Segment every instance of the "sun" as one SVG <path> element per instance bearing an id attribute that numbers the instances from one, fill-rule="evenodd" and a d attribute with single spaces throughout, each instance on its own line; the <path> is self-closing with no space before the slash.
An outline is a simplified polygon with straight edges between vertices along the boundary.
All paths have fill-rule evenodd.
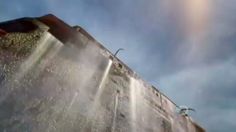
<path id="1" fill-rule="evenodd" d="M 185 0 L 185 8 L 186 22 L 188 26 L 188 34 L 193 35 L 199 35 L 203 32 L 204 32 L 206 28 L 208 25 L 209 21 L 210 9 L 209 0 Z"/>

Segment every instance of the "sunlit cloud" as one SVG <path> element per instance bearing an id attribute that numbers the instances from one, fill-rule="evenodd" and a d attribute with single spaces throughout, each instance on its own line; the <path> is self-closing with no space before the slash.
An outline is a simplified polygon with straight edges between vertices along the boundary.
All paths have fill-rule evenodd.
<path id="1" fill-rule="evenodd" d="M 2 21 L 12 18 L 22 17 L 19 13 L 12 8 L 13 3 L 24 8 L 19 9 L 24 16 L 40 16 L 48 13 L 52 13 L 71 25 L 77 24 L 83 27 L 107 48 L 114 52 L 119 48 L 126 48 L 125 52 L 122 52 L 118 57 L 144 78 L 159 88 L 172 99 L 181 105 L 190 105 L 194 104 L 200 112 L 196 112 L 196 116 L 204 126 L 206 126 L 207 130 L 212 132 L 221 131 L 234 121 L 228 113 L 229 108 L 222 109 L 219 111 L 214 109 L 223 105 L 229 105 L 233 104 L 226 93 L 222 91 L 230 91 L 227 80 L 233 80 L 235 77 L 234 69 L 230 69 L 236 64 L 226 62 L 229 57 L 235 57 L 236 43 L 235 37 L 236 33 L 235 27 L 236 19 L 234 12 L 236 12 L 235 4 L 235 0 L 230 0 L 226 1 L 222 0 L 152 0 L 148 1 L 138 0 L 134 1 L 130 0 L 118 0 L 120 1 L 107 0 L 95 1 L 97 0 L 63 1 L 50 0 L 48 1 L 44 0 L 39 2 L 33 1 L 25 2 L 14 0 L 11 3 L 6 0 L 5 4 L 0 3 L 0 18 Z M 216 106 L 208 106 L 208 109 L 204 109 L 205 106 L 199 106 L 195 101 L 196 94 L 209 93 L 205 96 L 213 100 L 212 91 L 215 95 L 219 94 L 224 97 L 225 104 L 217 103 L 222 99 L 218 98 L 214 105 Z M 206 119 L 205 116 L 212 116 L 219 115 L 216 119 Z M 221 91 L 215 90 L 216 86 L 206 84 L 216 84 Z M 232 131 L 236 129 L 232 125 L 231 130 L 229 127 L 228 131 Z M 221 122 L 216 121 L 225 117 Z M 205 98 L 200 101 L 206 102 Z M 222 126 L 217 126 L 217 124 L 222 124 Z"/>
<path id="2" fill-rule="evenodd" d="M 201 53 L 202 54 L 204 54 L 204 52 L 208 45 L 205 39 L 206 39 L 207 34 L 209 27 L 210 22 L 211 24 L 211 18 L 210 20 L 211 14 L 211 7 L 209 1 L 210 0 L 183 0 L 183 11 L 182 9 L 183 16 L 182 25 L 184 33 L 185 38 L 183 42 L 184 43 L 182 47 L 179 48 L 186 50 L 184 56 L 186 64 L 187 63 L 192 63 L 192 60 L 198 61 L 202 59 Z"/>

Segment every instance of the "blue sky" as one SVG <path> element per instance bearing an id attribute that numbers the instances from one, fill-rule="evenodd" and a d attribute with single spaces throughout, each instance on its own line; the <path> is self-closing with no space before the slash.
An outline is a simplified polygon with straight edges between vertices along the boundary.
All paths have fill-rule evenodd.
<path id="1" fill-rule="evenodd" d="M 210 132 L 230 132 L 236 130 L 236 63 L 236 27 L 236 18 L 235 14 L 236 10 L 236 1 L 232 0 L 139 0 L 43 0 L 39 1 L 27 0 L 0 0 L 0 21 L 3 21 L 26 16 L 32 17 L 44 15 L 50 13 L 55 15 L 71 25 L 80 25 L 112 52 L 121 47 L 126 49 L 117 56 L 127 64 L 146 80 L 158 88 L 180 105 L 185 105 L 193 107 L 197 109 L 197 113 L 192 113 L 195 119 Z"/>

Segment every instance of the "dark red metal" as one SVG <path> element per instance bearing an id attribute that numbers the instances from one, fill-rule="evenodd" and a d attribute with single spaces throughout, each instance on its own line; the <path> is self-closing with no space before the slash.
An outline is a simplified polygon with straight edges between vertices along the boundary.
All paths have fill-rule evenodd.
<path id="1" fill-rule="evenodd" d="M 2 29 L 0 29 L 0 36 L 3 36 L 7 34 L 7 32 Z"/>

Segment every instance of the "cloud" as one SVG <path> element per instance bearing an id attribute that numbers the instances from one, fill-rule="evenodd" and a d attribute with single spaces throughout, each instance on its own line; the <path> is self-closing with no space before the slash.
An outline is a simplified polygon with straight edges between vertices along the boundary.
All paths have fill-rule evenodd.
<path id="1" fill-rule="evenodd" d="M 0 21 L 27 16 L 40 16 L 45 14 L 52 13 L 72 25 L 79 25 L 85 28 L 93 36 L 106 47 L 114 53 L 120 47 L 127 49 L 119 53 L 118 57 L 127 64 L 143 78 L 161 89 L 166 94 L 180 105 L 182 104 L 192 106 L 197 109 L 197 113 L 193 115 L 209 132 L 226 131 L 232 131 L 236 129 L 234 121 L 236 113 L 234 111 L 236 108 L 234 103 L 236 90 L 234 90 L 236 85 L 235 81 L 236 75 L 235 63 L 236 57 L 235 51 L 236 49 L 236 31 L 235 27 L 236 19 L 234 12 L 236 12 L 235 6 L 236 2 L 233 0 L 224 1 L 226 0 L 190 0 L 179 0 L 181 1 L 167 0 L 163 1 L 159 0 L 148 0 L 150 1 L 136 0 L 74 0 L 67 1 L 61 0 L 44 0 L 40 1 L 22 0 L 13 0 L 10 2 L 3 0 L 0 5 Z M 194 15 L 188 14 L 189 12 L 195 13 L 200 12 L 196 24 L 194 20 Z M 205 5 L 202 9 L 195 6 L 194 2 L 203 2 L 196 5 L 207 4 L 209 9 Z M 188 12 L 185 1 L 189 7 L 195 7 Z M 204 10 L 209 10 L 204 15 Z M 195 28 L 200 26 L 199 30 Z"/>
<path id="2" fill-rule="evenodd" d="M 236 99 L 235 93 L 236 93 L 235 85 L 236 87 L 235 77 L 236 79 L 236 57 L 234 57 L 229 59 L 222 63 L 195 68 L 185 70 L 175 74 L 162 78 L 160 82 L 160 86 L 164 93 L 168 93 L 169 97 L 179 104 L 188 105 L 186 106 L 197 108 L 197 113 L 193 116 L 209 131 L 216 132 L 221 131 L 227 128 L 222 125 L 230 126 L 227 130 L 232 130 L 236 129 L 234 120 L 236 117 L 236 103 L 232 100 Z M 221 125 L 215 125 L 220 123 Z"/>

